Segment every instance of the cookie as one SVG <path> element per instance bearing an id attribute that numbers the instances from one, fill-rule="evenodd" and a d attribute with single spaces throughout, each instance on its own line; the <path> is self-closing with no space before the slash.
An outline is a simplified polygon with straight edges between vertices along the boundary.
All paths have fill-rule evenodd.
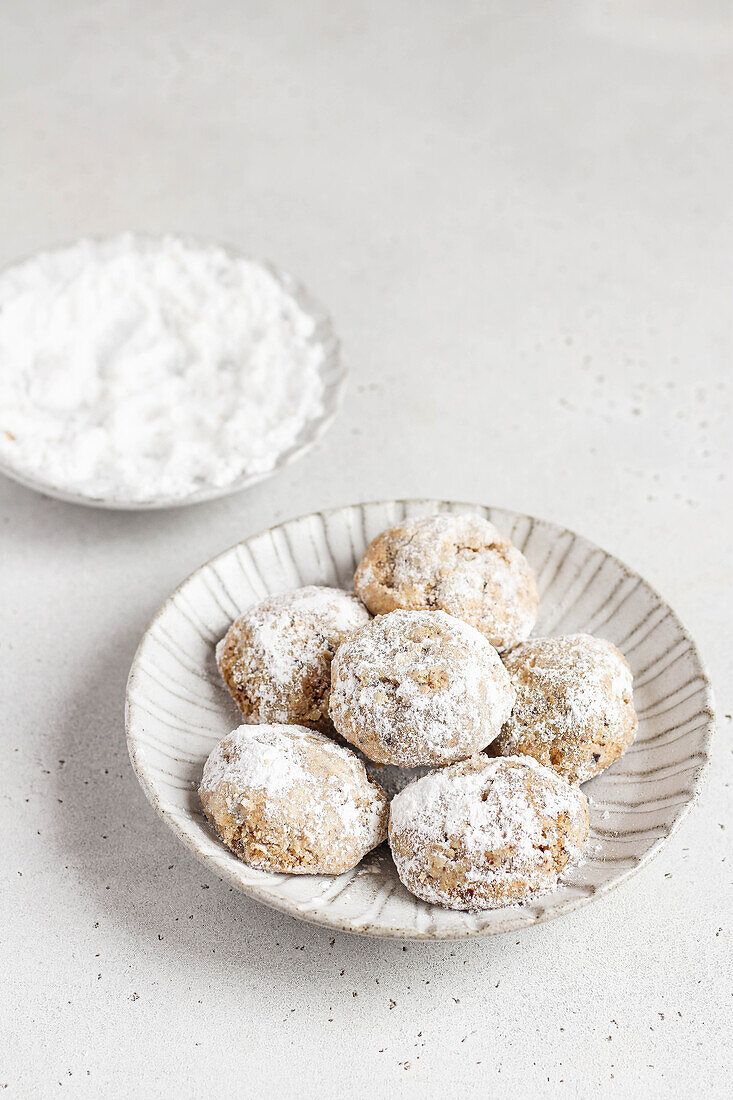
<path id="1" fill-rule="evenodd" d="M 519 646 L 504 659 L 516 693 L 515 705 L 511 716 L 490 748 L 490 753 L 508 756 L 523 754 L 533 757 L 572 783 L 581 783 L 596 775 L 618 759 L 634 740 L 638 724 L 633 702 L 632 673 L 620 651 L 607 640 L 584 634 L 532 639 Z"/>
<path id="2" fill-rule="evenodd" d="M 332 732 L 328 711 L 331 660 L 337 647 L 370 619 L 368 611 L 354 595 L 341 590 L 327 587 L 309 586 L 269 598 L 248 610 L 234 622 L 217 647 L 217 663 L 223 679 L 246 722 L 273 722 L 301 724 L 325 732 Z"/>
<path id="3" fill-rule="evenodd" d="M 361 760 L 352 752 L 325 735 L 302 726 L 263 724 L 241 726 L 216 744 L 204 767 L 199 793 L 203 812 L 224 844 L 242 861 L 264 871 L 298 874 L 339 874 L 356 866 L 366 853 L 385 840 L 389 801 L 381 787 L 370 779 Z"/>
<path id="4" fill-rule="evenodd" d="M 519 550 L 488 521 L 475 514 L 444 514 L 408 519 L 377 536 L 368 547 L 356 570 L 354 590 L 373 614 L 383 614 L 398 609 L 423 610 L 442 610 L 469 623 L 482 632 L 493 646 L 503 652 L 529 636 L 537 617 L 539 600 L 535 579 L 528 563 Z"/>
<path id="5" fill-rule="evenodd" d="M 427 902 L 459 910 L 492 909 L 529 900 L 551 889 L 569 862 L 578 858 L 588 835 L 589 819 L 586 795 L 531 758 L 516 757 L 491 760 L 479 755 L 414 781 L 392 800 L 389 827 L 390 845 L 400 880 L 411 893 Z"/>
<path id="6" fill-rule="evenodd" d="M 512 710 L 513 694 L 507 673 L 495 649 L 481 633 L 467 623 L 441 612 L 399 610 L 377 617 L 339 648 L 332 664 L 331 715 L 336 731 L 373 761 L 407 767 L 448 764 L 478 752 L 497 735 Z"/>

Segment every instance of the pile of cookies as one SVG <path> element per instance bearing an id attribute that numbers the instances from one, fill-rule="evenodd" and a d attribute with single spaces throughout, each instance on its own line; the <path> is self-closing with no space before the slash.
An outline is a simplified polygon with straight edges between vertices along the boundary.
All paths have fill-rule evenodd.
<path id="1" fill-rule="evenodd" d="M 388 837 L 399 878 L 411 893 L 433 904 L 464 910 L 493 908 L 525 901 L 553 887 L 563 869 L 580 855 L 589 831 L 588 801 L 578 786 L 614 762 L 632 742 L 637 729 L 630 668 L 610 642 L 584 634 L 528 639 L 538 615 L 539 599 L 534 575 L 522 553 L 488 521 L 470 513 L 411 518 L 379 535 L 368 547 L 355 573 L 354 593 L 314 585 L 269 598 L 236 620 L 218 646 L 216 664 L 245 722 L 216 745 L 205 764 L 199 792 L 203 811 L 221 840 L 243 861 L 262 870 L 299 874 L 342 874 Z M 426 769 L 390 800 L 378 777 L 383 765 Z"/>

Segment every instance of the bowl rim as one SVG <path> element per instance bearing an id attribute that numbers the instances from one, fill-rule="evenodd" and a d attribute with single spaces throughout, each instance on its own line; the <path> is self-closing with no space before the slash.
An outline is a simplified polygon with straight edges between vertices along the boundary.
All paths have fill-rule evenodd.
<path id="1" fill-rule="evenodd" d="M 132 767 L 149 802 L 178 838 L 211 872 L 262 904 L 300 920 L 320 926 L 370 938 L 442 942 L 518 932 L 575 911 L 616 889 L 652 861 L 676 833 L 700 798 L 711 763 L 711 750 L 716 721 L 714 695 L 710 677 L 697 645 L 677 614 L 653 585 L 614 554 L 569 528 L 546 519 L 499 506 L 424 497 L 401 498 L 361 501 L 300 514 L 254 533 L 232 544 L 193 570 L 172 590 L 151 619 L 135 651 L 125 690 L 125 735 Z M 667 832 L 652 843 L 637 863 L 594 888 L 593 892 L 546 908 L 529 922 L 508 918 L 503 926 L 478 929 L 435 931 L 408 930 L 396 927 L 372 926 L 355 927 L 349 919 L 299 910 L 291 904 L 254 885 L 243 885 L 230 864 L 213 864 L 211 858 L 197 846 L 195 839 L 182 829 L 175 817 L 165 810 L 137 754 L 136 738 L 131 726 L 131 693 L 141 651 L 155 625 L 187 584 L 202 570 L 213 565 L 242 544 L 314 516 L 327 520 L 329 516 L 353 508 L 381 507 L 386 505 L 435 506 L 436 511 L 460 509 L 490 510 L 551 529 L 559 536 L 567 534 L 584 542 L 591 549 L 601 552 L 617 566 L 627 578 L 638 578 L 666 610 L 698 665 L 703 695 L 700 712 L 708 719 L 700 728 L 704 757 L 689 782 L 691 793 L 686 802 L 679 807 Z"/>
<path id="2" fill-rule="evenodd" d="M 215 239 L 171 232 L 152 233 L 124 230 L 117 233 L 84 235 L 73 240 L 32 251 L 0 268 L 0 277 L 40 255 L 62 252 L 87 240 L 99 245 L 128 235 L 141 244 L 155 244 L 169 238 L 193 248 L 220 248 L 232 259 L 244 260 L 265 269 L 316 323 L 319 341 L 326 349 L 321 375 L 324 386 L 321 413 L 306 420 L 293 444 L 279 455 L 274 465 L 268 470 L 242 475 L 226 485 L 203 487 L 183 496 L 164 497 L 135 500 L 126 497 L 98 496 L 82 493 L 40 478 L 7 461 L 7 457 L 0 455 L 0 474 L 29 489 L 58 500 L 100 509 L 124 511 L 149 511 L 171 509 L 214 500 L 243 491 L 271 477 L 302 457 L 320 441 L 332 424 L 342 405 L 349 371 L 342 358 L 342 347 L 331 314 L 305 283 L 269 260 L 254 256 L 228 243 Z"/>

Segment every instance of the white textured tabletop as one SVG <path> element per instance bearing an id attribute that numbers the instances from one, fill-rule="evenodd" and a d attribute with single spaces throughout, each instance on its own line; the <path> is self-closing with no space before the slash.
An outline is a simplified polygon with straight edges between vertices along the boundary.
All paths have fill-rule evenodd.
<path id="1" fill-rule="evenodd" d="M 1 1083 L 11 1096 L 311 1096 L 725 1095 L 731 1073 L 731 581 L 731 291 L 733 287 L 733 30 L 730 7 L 707 0 L 603 3 L 288 3 L 11 0 L 2 6 L 2 263 L 85 233 L 170 230 L 219 239 L 272 258 L 304 279 L 333 310 L 352 375 L 341 417 L 315 453 L 256 490 L 211 505 L 157 514 L 112 514 L 61 504 L 0 480 L 0 734 L 3 746 Z M 673 605 L 698 641 L 716 690 L 720 719 L 711 772 L 701 801 L 660 857 L 619 890 L 571 916 L 515 935 L 465 943 L 407 944 L 335 934 L 263 908 L 209 876 L 155 817 L 129 767 L 123 732 L 124 682 L 139 636 L 168 591 L 203 559 L 279 519 L 352 500 L 417 495 L 479 501 L 546 516 L 590 537 L 640 571 Z"/>

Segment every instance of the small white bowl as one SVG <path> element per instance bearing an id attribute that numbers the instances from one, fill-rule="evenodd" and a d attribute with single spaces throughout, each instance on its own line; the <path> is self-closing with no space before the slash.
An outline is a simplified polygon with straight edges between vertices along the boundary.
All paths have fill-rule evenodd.
<path id="1" fill-rule="evenodd" d="M 322 411 L 306 422 L 291 447 L 281 453 L 271 469 L 253 474 L 245 474 L 223 486 L 203 486 L 185 495 L 171 497 L 159 496 L 145 500 L 111 496 L 100 497 L 80 492 L 34 476 L 0 456 L 0 474 L 45 495 L 73 503 L 114 510 L 150 510 L 184 506 L 237 493 L 276 474 L 279 470 L 301 457 L 321 439 L 334 419 L 342 399 L 347 372 L 340 359 L 340 346 L 330 315 L 303 284 L 268 261 L 257 260 L 258 265 L 267 270 L 315 323 L 311 342 L 321 347 L 324 351 L 320 374 L 323 386 Z M 242 252 L 225 245 L 217 245 L 233 258 L 246 258 Z M 200 246 L 213 243 L 185 237 L 177 238 L 190 245 Z M 146 235 L 135 234 L 135 240 L 149 242 L 156 239 Z"/>
<path id="2" fill-rule="evenodd" d="M 671 609 L 643 579 L 617 559 L 569 530 L 519 513 L 451 502 L 418 500 L 355 505 L 292 520 L 234 546 L 194 572 L 165 602 L 143 637 L 131 668 L 126 703 L 127 740 L 133 766 L 148 798 L 169 827 L 216 874 L 258 900 L 303 919 L 351 932 L 410 939 L 444 939 L 514 931 L 583 906 L 626 880 L 659 852 L 697 800 L 709 758 L 714 717 L 711 688 L 695 645 Z M 215 742 L 239 723 L 238 713 L 221 683 L 214 661 L 214 646 L 237 614 L 269 594 L 308 584 L 352 587 L 354 567 L 374 535 L 405 517 L 441 511 L 475 511 L 491 520 L 523 550 L 536 572 L 541 598 L 537 635 L 584 631 L 608 638 L 623 651 L 632 669 L 639 730 L 635 743 L 618 762 L 583 787 L 590 800 L 591 832 L 583 860 L 563 874 L 557 888 L 529 904 L 468 914 L 430 906 L 414 897 L 400 884 L 386 844 L 367 856 L 359 867 L 336 878 L 269 874 L 246 866 L 220 843 L 202 817 L 197 791 L 204 761 Z"/>

